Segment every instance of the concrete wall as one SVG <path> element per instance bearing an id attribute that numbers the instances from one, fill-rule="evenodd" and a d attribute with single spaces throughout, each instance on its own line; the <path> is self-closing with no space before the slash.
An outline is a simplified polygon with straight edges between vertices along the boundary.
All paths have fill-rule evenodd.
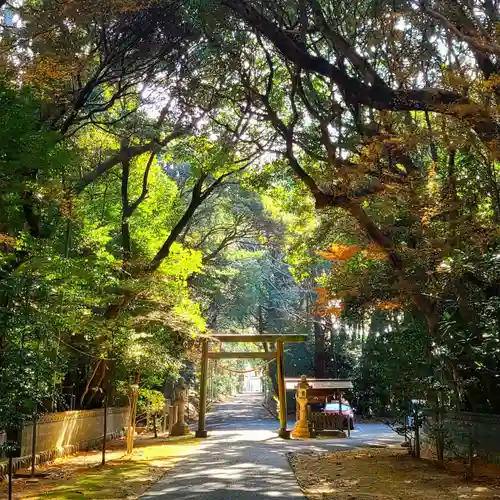
<path id="1" fill-rule="evenodd" d="M 36 453 L 55 451 L 63 455 L 65 451 L 72 452 L 75 448 L 79 449 L 88 445 L 92 446 L 104 436 L 104 413 L 103 409 L 92 410 L 72 411 L 46 414 L 41 418 L 36 430 Z M 107 419 L 107 435 L 114 435 L 128 426 L 128 408 L 108 408 Z M 33 424 L 26 424 L 23 429 L 21 447 L 21 456 L 31 455 Z"/>
<path id="2" fill-rule="evenodd" d="M 65 456 L 81 450 L 91 449 L 101 445 L 104 432 L 104 413 L 103 409 L 83 411 L 72 411 L 56 413 L 50 413 L 43 416 L 37 426 L 35 464 L 41 464 L 59 457 Z M 107 438 L 111 439 L 121 436 L 128 426 L 128 407 L 126 408 L 108 408 L 107 419 Z M 21 457 L 13 459 L 13 472 L 31 466 L 32 424 L 26 423 L 23 429 L 21 441 Z M 5 480 L 8 470 L 8 465 L 5 461 L 0 463 L 0 481 Z M 6 437 L 4 432 L 0 430 L 0 445 L 5 441 Z"/>

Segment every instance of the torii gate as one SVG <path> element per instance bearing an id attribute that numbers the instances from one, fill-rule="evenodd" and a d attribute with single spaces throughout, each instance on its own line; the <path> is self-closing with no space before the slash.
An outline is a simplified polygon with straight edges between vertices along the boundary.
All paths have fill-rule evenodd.
<path id="1" fill-rule="evenodd" d="M 300 334 L 294 335 L 266 334 L 248 335 L 226 334 L 217 334 L 202 340 L 202 346 L 201 373 L 200 384 L 200 399 L 198 429 L 196 432 L 196 437 L 204 438 L 208 436 L 205 426 L 208 373 L 208 359 L 262 359 L 269 360 L 276 359 L 277 367 L 278 396 L 279 400 L 279 419 L 280 423 L 279 436 L 285 439 L 290 439 L 290 432 L 287 428 L 287 420 L 286 397 L 284 366 L 284 344 L 295 342 L 306 342 L 309 336 Z M 252 342 L 253 343 L 273 343 L 276 347 L 276 351 L 260 352 L 228 352 L 224 351 L 218 352 L 209 351 L 209 343 L 212 339 L 224 343 Z"/>

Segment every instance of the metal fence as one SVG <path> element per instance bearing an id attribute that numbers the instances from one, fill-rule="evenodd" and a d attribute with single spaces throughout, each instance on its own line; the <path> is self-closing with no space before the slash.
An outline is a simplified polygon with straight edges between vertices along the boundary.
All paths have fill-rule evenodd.
<path id="1" fill-rule="evenodd" d="M 423 451 L 439 459 L 461 459 L 467 463 L 478 461 L 485 463 L 500 465 L 500 415 L 496 415 L 461 412 L 439 412 L 427 410 L 423 412 L 422 434 L 421 438 Z"/>

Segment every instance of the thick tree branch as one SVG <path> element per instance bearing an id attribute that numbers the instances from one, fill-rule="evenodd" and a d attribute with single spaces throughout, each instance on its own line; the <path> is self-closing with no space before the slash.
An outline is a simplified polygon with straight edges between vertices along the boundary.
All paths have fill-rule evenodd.
<path id="1" fill-rule="evenodd" d="M 139 146 L 133 146 L 120 149 L 109 156 L 106 160 L 101 163 L 93 170 L 84 175 L 74 186 L 72 190 L 73 194 L 80 194 L 84 189 L 98 178 L 123 161 L 129 160 L 146 152 L 160 149 L 159 144 L 155 141 Z"/>
<path id="2" fill-rule="evenodd" d="M 420 5 L 423 12 L 427 13 L 431 17 L 440 22 L 441 25 L 455 35 L 459 39 L 467 43 L 472 48 L 484 53 L 488 53 L 500 55 L 500 45 L 497 44 L 490 41 L 486 42 L 484 41 L 480 41 L 476 38 L 468 35 L 455 26 L 455 25 L 439 12 L 427 6 L 425 0 L 422 0 Z"/>
<path id="3" fill-rule="evenodd" d="M 231 234 L 226 236 L 213 251 L 208 254 L 204 256 L 202 260 L 203 264 L 206 264 L 217 257 L 224 249 L 228 247 L 239 239 L 240 235 L 235 232 Z"/>
<path id="4" fill-rule="evenodd" d="M 203 202 L 202 195 L 203 184 L 206 178 L 206 174 L 202 174 L 195 184 L 192 193 L 190 202 L 184 213 L 172 230 L 167 238 L 149 265 L 147 270 L 150 272 L 157 270 L 164 259 L 168 257 L 172 246 L 186 226 L 194 214 L 196 210 L 201 204 Z"/>
<path id="5" fill-rule="evenodd" d="M 114 152 L 105 161 L 101 163 L 93 170 L 84 175 L 72 188 L 72 194 L 80 194 L 84 189 L 98 178 L 126 159 L 130 160 L 147 152 L 157 153 L 170 142 L 186 134 L 190 129 L 182 126 L 178 126 L 164 139 L 160 141 L 151 141 L 143 145 L 137 146 L 128 146 Z"/>
<path id="6" fill-rule="evenodd" d="M 203 190 L 203 184 L 207 177 L 207 174 L 202 174 L 193 188 L 190 202 L 183 215 L 174 227 L 166 240 L 149 265 L 148 268 L 149 273 L 159 268 L 164 259 L 168 257 L 173 244 L 177 239 L 188 224 L 197 209 L 227 177 L 241 171 L 248 166 L 247 164 L 237 170 L 228 172 L 218 177 L 210 186 Z"/>
<path id="7" fill-rule="evenodd" d="M 141 193 L 134 203 L 131 204 L 128 208 L 128 216 L 132 215 L 137 208 L 145 199 L 148 193 L 148 180 L 151 167 L 156 154 L 155 152 L 152 152 L 149 159 L 144 172 L 142 189 Z"/>
<path id="8" fill-rule="evenodd" d="M 242 166 L 234 171 L 230 171 L 220 176 L 207 188 L 203 192 L 201 196 L 202 201 L 206 200 L 223 181 L 228 177 L 235 174 L 244 171 L 248 166 L 248 162 Z"/>
<path id="9" fill-rule="evenodd" d="M 334 48 L 343 54 L 363 77 L 367 83 L 381 85 L 379 86 L 388 87 L 383 80 L 376 72 L 372 66 L 362 57 L 355 50 L 340 33 L 337 32 L 326 20 L 318 0 L 309 0 L 313 11 L 316 24 L 320 27 L 321 31 L 331 43 Z"/>
<path id="10" fill-rule="evenodd" d="M 384 233 L 380 229 L 367 214 L 358 202 L 353 201 L 349 201 L 344 207 L 355 219 L 372 241 L 385 250 L 392 267 L 400 277 L 402 281 L 402 285 L 407 288 L 415 305 L 420 309 L 425 316 L 427 320 L 430 335 L 434 336 L 437 332 L 439 317 L 437 313 L 437 306 L 434 300 L 427 296 L 423 295 L 420 291 L 415 289 L 415 283 L 406 283 L 405 267 L 402 258 L 398 253 L 391 238 Z"/>
<path id="11" fill-rule="evenodd" d="M 222 0 L 224 4 L 240 16 L 243 20 L 273 43 L 278 50 L 289 60 L 295 63 L 302 69 L 320 74 L 327 77 L 338 86 L 347 104 L 363 104 L 379 110 L 406 111 L 412 110 L 436 112 L 468 121 L 483 141 L 498 143 L 500 135 L 500 127 L 482 107 L 459 94 L 442 89 L 427 89 L 395 90 L 378 84 L 366 85 L 356 78 L 351 77 L 342 69 L 338 68 L 322 57 L 311 55 L 280 28 L 268 19 L 260 12 L 247 2 L 243 0 Z"/>
<path id="12" fill-rule="evenodd" d="M 496 62 L 491 58 L 492 53 L 484 48 L 477 38 L 476 26 L 480 29 L 484 39 L 491 41 L 489 34 L 482 28 L 480 20 L 474 14 L 473 8 L 469 7 L 471 19 L 463 7 L 463 6 L 453 1 L 454 11 L 459 18 L 452 21 L 447 18 L 438 12 L 428 7 L 426 0 L 421 0 L 421 9 L 436 20 L 446 29 L 447 29 L 459 39 L 467 43 L 474 55 L 477 64 L 486 79 L 488 79 L 500 72 L 500 64 L 498 60 Z M 493 89 L 498 96 L 500 96 L 500 85 L 494 84 Z M 488 8 L 485 1 L 484 5 L 486 9 Z M 496 16 L 498 21 L 498 12 Z"/>
<path id="13" fill-rule="evenodd" d="M 204 234 L 201 237 L 195 244 L 190 244 L 191 248 L 196 249 L 201 249 L 208 239 L 212 236 L 219 233 L 229 232 L 234 230 L 234 226 L 210 226 L 208 231 Z"/>

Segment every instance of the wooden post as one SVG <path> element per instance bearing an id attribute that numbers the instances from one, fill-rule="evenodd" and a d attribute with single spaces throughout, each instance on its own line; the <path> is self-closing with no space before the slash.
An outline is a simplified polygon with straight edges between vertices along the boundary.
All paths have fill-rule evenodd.
<path id="1" fill-rule="evenodd" d="M 165 400 L 165 402 L 162 413 L 162 432 L 165 433 L 167 429 L 167 422 L 166 417 L 167 419 L 168 400 Z"/>
<path id="2" fill-rule="evenodd" d="M 205 428 L 206 407 L 207 401 L 208 358 L 208 339 L 204 339 L 202 345 L 201 373 L 200 382 L 200 396 L 199 405 L 198 428 L 195 434 L 198 438 L 207 438 L 207 432 Z"/>
<path id="3" fill-rule="evenodd" d="M 414 414 L 415 437 L 415 454 L 416 458 L 420 459 L 421 454 L 420 447 L 420 429 L 419 412 L 419 408 L 418 405 Z"/>
<path id="4" fill-rule="evenodd" d="M 38 408 L 36 407 L 34 414 L 33 412 L 32 429 L 32 447 L 31 458 L 32 456 L 31 465 L 31 477 L 35 478 L 35 472 L 36 450 L 36 442 L 37 420 L 37 414 L 36 412 Z"/>
<path id="5" fill-rule="evenodd" d="M 9 452 L 8 463 L 8 479 L 9 483 L 8 488 L 8 500 L 12 500 L 13 496 L 12 484 L 13 478 L 13 456 L 12 451 Z"/>
<path id="6" fill-rule="evenodd" d="M 279 436 L 284 439 L 290 439 L 290 431 L 287 430 L 287 419 L 286 396 L 285 378 L 284 369 L 284 342 L 281 340 L 277 340 L 276 345 L 276 354 L 277 374 L 279 405 L 279 417 L 280 423 Z"/>
<path id="7" fill-rule="evenodd" d="M 158 436 L 157 432 L 156 419 L 156 413 L 153 413 L 152 416 L 153 426 L 154 438 L 157 438 Z"/>
<path id="8" fill-rule="evenodd" d="M 208 389 L 207 402 L 210 403 L 214 400 L 213 393 L 213 361 L 209 360 L 208 365 L 208 376 L 207 374 L 208 380 Z"/>
<path id="9" fill-rule="evenodd" d="M 339 428 L 338 430 L 342 431 L 343 429 L 343 420 L 342 405 L 341 398 L 341 394 L 340 392 L 338 397 L 339 399 L 339 415 L 338 424 Z"/>
<path id="10" fill-rule="evenodd" d="M 103 415 L 104 419 L 103 426 L 103 433 L 102 452 L 102 465 L 105 465 L 106 446 L 107 440 L 107 415 L 108 411 L 107 406 L 107 396 L 105 393 L 104 398 L 104 404 L 103 411 L 104 411 Z"/>

